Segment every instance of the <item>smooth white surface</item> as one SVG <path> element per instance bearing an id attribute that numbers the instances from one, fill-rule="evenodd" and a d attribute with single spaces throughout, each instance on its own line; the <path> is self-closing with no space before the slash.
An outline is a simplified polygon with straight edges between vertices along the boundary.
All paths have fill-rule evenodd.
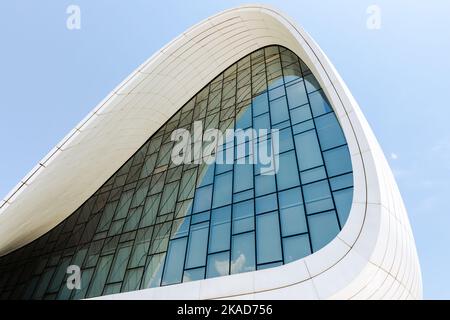
<path id="1" fill-rule="evenodd" d="M 277 11 L 269 7 L 257 5 L 249 5 L 225 11 L 209 18 L 188 30 L 151 57 L 125 80 L 70 133 L 8 196 L 0 209 L 0 254 L 5 254 L 35 239 L 55 226 L 73 212 L 86 200 L 171 116 L 189 99 L 227 67 L 258 48 L 273 44 L 285 46 L 297 54 L 310 68 L 320 83 L 339 119 L 350 149 L 354 174 L 354 199 L 348 222 L 338 236 L 321 250 L 303 259 L 271 269 L 102 297 L 98 299 L 214 299 L 221 298 L 292 299 L 303 298 L 307 299 L 414 298 L 422 298 L 420 269 L 412 233 L 400 194 L 382 151 L 355 100 L 328 59 L 307 33 Z"/>

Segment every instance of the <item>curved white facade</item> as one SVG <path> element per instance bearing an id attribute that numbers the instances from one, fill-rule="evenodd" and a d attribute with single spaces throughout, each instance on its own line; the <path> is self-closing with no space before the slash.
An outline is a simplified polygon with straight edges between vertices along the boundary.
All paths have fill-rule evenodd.
<path id="1" fill-rule="evenodd" d="M 275 268 L 101 297 L 124 299 L 207 299 L 230 298 L 267 299 L 422 299 L 421 273 L 413 236 L 404 205 L 391 171 L 380 147 L 359 107 L 346 86 L 328 59 L 308 34 L 279 12 L 266 6 L 252 5 L 228 10 L 205 20 L 188 30 L 151 57 L 124 81 L 27 175 L 2 203 L 0 210 L 0 254 L 4 255 L 30 242 L 54 227 L 73 212 L 87 199 L 158 129 L 195 94 L 225 68 L 257 49 L 269 45 L 281 45 L 291 50 L 307 64 L 319 81 L 339 120 L 349 146 L 354 174 L 354 196 L 349 218 L 343 229 L 333 241 L 317 252 L 300 260 Z"/>

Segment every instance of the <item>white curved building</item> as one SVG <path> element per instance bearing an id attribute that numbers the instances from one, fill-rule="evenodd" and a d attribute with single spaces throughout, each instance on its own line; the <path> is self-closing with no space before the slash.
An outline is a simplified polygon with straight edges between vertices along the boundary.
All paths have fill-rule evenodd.
<path id="1" fill-rule="evenodd" d="M 0 295 L 1 299 L 78 299 L 83 298 L 136 299 L 422 299 L 421 273 L 413 236 L 404 205 L 390 168 L 376 139 L 358 105 L 329 60 L 307 33 L 284 15 L 268 6 L 249 5 L 228 10 L 207 19 L 189 29 L 152 56 L 117 87 L 36 166 L 0 204 Z M 170 133 L 176 128 L 189 128 L 196 121 L 203 121 L 205 127 L 222 129 L 255 127 L 280 130 L 280 172 L 264 177 L 252 164 L 250 174 L 237 164 L 225 165 L 185 164 L 178 167 L 170 162 Z M 71 264 L 81 268 L 81 289 L 68 290 L 66 269 Z"/>

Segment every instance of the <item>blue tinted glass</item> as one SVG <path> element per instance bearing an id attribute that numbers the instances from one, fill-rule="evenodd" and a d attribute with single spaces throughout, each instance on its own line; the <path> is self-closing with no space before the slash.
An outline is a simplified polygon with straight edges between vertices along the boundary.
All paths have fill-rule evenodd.
<path id="1" fill-rule="evenodd" d="M 223 146 L 219 147 L 217 155 L 215 172 L 216 176 L 222 173 L 230 171 L 233 169 L 234 151 L 234 141 L 233 141 L 228 144 L 224 144 Z"/>
<path id="2" fill-rule="evenodd" d="M 257 198 L 256 199 L 256 214 L 258 214 L 275 210 L 278 208 L 277 197 L 278 196 L 274 193 L 269 195 Z"/>
<path id="3" fill-rule="evenodd" d="M 278 190 L 287 189 L 299 185 L 298 169 L 297 164 L 295 153 L 294 151 L 290 151 L 279 155 L 279 166 L 277 174 L 277 180 Z"/>
<path id="4" fill-rule="evenodd" d="M 306 88 L 308 93 L 315 91 L 321 88 L 320 87 L 320 86 L 314 75 L 310 74 L 304 77 Z"/>
<path id="5" fill-rule="evenodd" d="M 308 103 L 308 100 L 303 82 L 302 81 L 286 87 L 287 96 L 288 100 L 289 106 L 291 109 L 307 103 Z"/>
<path id="6" fill-rule="evenodd" d="M 233 205 L 233 234 L 249 231 L 254 229 L 254 203 L 252 199 L 247 201 L 241 202 Z"/>
<path id="7" fill-rule="evenodd" d="M 341 174 L 346 173 L 352 170 L 351 161 L 350 155 L 347 146 L 343 146 L 341 147 L 324 152 L 324 158 L 328 174 L 330 177 Z"/>
<path id="8" fill-rule="evenodd" d="M 314 167 L 322 165 L 322 157 L 321 152 L 315 131 L 308 131 L 301 134 L 295 136 L 295 143 L 297 151 L 297 155 L 299 164 L 299 167 L 301 171 Z"/>
<path id="9" fill-rule="evenodd" d="M 204 279 L 205 273 L 205 267 L 200 267 L 202 268 L 190 269 L 185 271 L 183 277 L 183 282 L 187 282 L 192 281 Z"/>
<path id="10" fill-rule="evenodd" d="M 289 150 L 292 150 L 294 147 L 291 129 L 289 126 L 288 128 L 280 130 L 279 133 L 279 152 L 282 153 Z"/>
<path id="11" fill-rule="evenodd" d="M 275 212 L 263 214 L 257 216 L 256 232 L 257 236 L 257 258 L 258 264 L 271 262 L 280 260 L 282 259 L 281 246 L 280 230 L 279 229 L 278 212 L 276 210 Z"/>
<path id="12" fill-rule="evenodd" d="M 255 270 L 255 239 L 254 232 L 249 232 L 247 233 L 241 234 L 233 236 L 232 241 L 231 274 L 246 272 Z"/>
<path id="13" fill-rule="evenodd" d="M 234 193 L 249 189 L 253 187 L 253 165 L 249 164 L 235 164 L 234 169 Z"/>
<path id="14" fill-rule="evenodd" d="M 296 124 L 302 122 L 303 122 L 312 118 L 312 116 L 309 105 L 307 104 L 302 106 L 301 106 L 291 110 L 291 112 L 290 110 L 292 124 Z"/>
<path id="15" fill-rule="evenodd" d="M 258 265 L 257 268 L 257 270 L 261 270 L 266 269 L 277 267 L 283 265 L 283 262 L 282 261 L 278 261 L 280 262 L 268 263 L 262 265 Z"/>
<path id="16" fill-rule="evenodd" d="M 267 93 L 262 93 L 254 98 L 253 101 L 253 116 L 255 117 L 261 114 L 265 113 L 269 111 L 269 107 L 268 102 Z"/>
<path id="17" fill-rule="evenodd" d="M 205 211 L 207 212 L 204 212 L 192 215 L 191 225 L 192 224 L 194 224 L 206 221 L 208 221 L 210 217 L 210 211 Z"/>
<path id="18" fill-rule="evenodd" d="M 233 178 L 232 171 L 215 177 L 214 189 L 213 207 L 218 207 L 226 205 L 231 203 L 232 199 L 232 194 Z"/>
<path id="19" fill-rule="evenodd" d="M 283 236 L 287 236 L 306 232 L 308 231 L 307 226 L 301 192 L 301 188 L 293 188 L 293 189 L 282 192 L 279 195 L 280 208 L 281 228 Z"/>
<path id="20" fill-rule="evenodd" d="M 354 174 L 351 173 L 347 174 L 330 179 L 330 182 L 332 190 L 336 190 L 349 187 L 353 185 L 353 175 Z"/>
<path id="21" fill-rule="evenodd" d="M 270 131 L 270 121 L 269 114 L 267 113 L 262 115 L 261 115 L 254 118 L 254 124 L 253 128 L 256 130 L 265 129 L 269 129 Z"/>
<path id="22" fill-rule="evenodd" d="M 211 253 L 225 250 L 229 250 L 230 242 L 230 238 L 231 230 L 230 232 L 231 224 L 231 206 L 226 206 L 212 211 L 211 222 L 211 226 L 209 244 L 209 252 Z"/>
<path id="23" fill-rule="evenodd" d="M 247 200 L 254 197 L 254 191 L 253 189 L 249 189 L 251 190 L 243 191 L 241 192 L 233 195 L 233 202 L 239 202 L 245 200 Z"/>
<path id="24" fill-rule="evenodd" d="M 191 226 L 190 234 L 189 238 L 188 251 L 186 261 L 186 268 L 192 268 L 202 266 L 204 266 L 206 262 L 206 256 L 208 237 L 208 223 L 203 223 Z"/>
<path id="25" fill-rule="evenodd" d="M 323 211 L 330 210 L 334 207 L 328 183 L 327 181 L 321 181 L 304 186 L 303 189 L 307 213 L 311 213 Z"/>
<path id="26" fill-rule="evenodd" d="M 199 177 L 199 180 L 198 187 L 202 187 L 213 183 L 214 173 L 214 165 L 211 165 L 204 167 L 202 172 Z"/>
<path id="27" fill-rule="evenodd" d="M 251 127 L 252 123 L 252 116 L 251 109 L 250 107 L 246 107 L 244 111 L 238 114 L 238 117 L 236 123 L 236 129 L 245 129 Z"/>
<path id="28" fill-rule="evenodd" d="M 198 188 L 195 195 L 194 202 L 193 212 L 199 212 L 209 210 L 211 206 L 212 189 L 212 185 L 209 185 L 209 186 Z"/>
<path id="29" fill-rule="evenodd" d="M 309 130 L 314 129 L 314 122 L 311 120 L 310 120 L 294 125 L 293 126 L 293 131 L 294 135 L 301 133 L 302 133 Z"/>
<path id="30" fill-rule="evenodd" d="M 304 234 L 306 235 L 301 235 L 284 238 L 283 240 L 284 262 L 287 263 L 303 258 L 311 253 L 308 235 Z"/>
<path id="31" fill-rule="evenodd" d="M 271 120 L 273 124 L 279 123 L 285 121 L 289 119 L 289 114 L 286 99 L 285 97 L 281 97 L 277 99 L 270 102 L 270 108 Z"/>
<path id="32" fill-rule="evenodd" d="M 316 214 L 309 216 L 308 217 L 309 228 L 313 251 L 317 251 L 330 242 L 336 237 L 339 232 L 339 228 L 337 219 L 334 211 L 327 212 Z"/>
<path id="33" fill-rule="evenodd" d="M 276 99 L 284 95 L 285 95 L 285 91 L 284 86 L 279 86 L 269 91 L 269 99 L 272 100 Z"/>
<path id="34" fill-rule="evenodd" d="M 340 125 L 317 81 L 302 61 L 287 49 L 272 46 L 256 52 L 233 65 L 193 98 L 149 139 L 95 194 L 65 221 L 63 227 L 50 230 L 48 234 L 0 262 L 0 269 L 10 276 L 7 285 L 0 285 L 0 297 L 11 297 L 11 287 L 27 287 L 25 296 L 37 298 L 82 298 L 201 279 L 235 273 L 273 267 L 301 258 L 319 249 L 336 236 L 348 217 L 352 202 L 353 184 L 351 160 Z M 203 130 L 217 128 L 225 135 L 226 129 L 268 128 L 270 134 L 253 139 L 259 150 L 257 165 L 250 164 L 251 150 L 247 132 L 242 136 L 226 135 L 229 139 L 220 144 L 217 150 L 217 163 L 208 165 L 196 163 L 176 165 L 171 162 L 170 133 L 179 127 L 193 132 L 194 121 L 202 121 Z M 64 274 L 67 264 L 83 265 L 82 290 L 73 293 L 65 289 Z M 23 278 L 15 272 L 28 264 L 38 264 L 40 269 Z M 279 150 L 262 148 L 277 140 L 279 132 Z M 284 79 L 294 79 L 285 89 Z M 51 245 L 48 250 L 41 250 L 47 242 Z M 197 146 L 209 147 L 211 143 L 206 142 Z M 197 135 L 195 141 L 200 142 L 201 136 Z"/>
<path id="35" fill-rule="evenodd" d="M 184 236 L 188 236 L 190 223 L 190 216 L 188 216 L 188 217 L 176 220 L 174 222 L 172 229 L 172 238 L 178 238 Z"/>
<path id="36" fill-rule="evenodd" d="M 209 278 L 227 275 L 229 274 L 230 258 L 230 254 L 228 250 L 227 252 L 223 252 L 209 255 L 208 260 L 206 272 L 206 277 Z"/>
<path id="37" fill-rule="evenodd" d="M 322 150 L 324 150 L 345 144 L 346 142 L 344 135 L 338 122 L 334 114 L 335 113 L 330 113 L 316 118 L 315 122 Z"/>
<path id="38" fill-rule="evenodd" d="M 256 196 L 259 196 L 274 192 L 276 191 L 275 180 L 275 175 L 259 175 L 255 177 L 255 186 Z"/>
<path id="39" fill-rule="evenodd" d="M 314 116 L 315 117 L 316 117 L 328 112 L 332 111 L 332 110 L 322 90 L 309 94 L 311 109 Z"/>
<path id="40" fill-rule="evenodd" d="M 170 243 L 167 255 L 163 276 L 162 285 L 172 284 L 181 282 L 183 273 L 185 254 L 186 251 L 187 237 L 185 237 L 170 241 Z"/>
<path id="41" fill-rule="evenodd" d="M 341 225 L 345 225 L 344 224 L 347 220 L 351 208 L 353 195 L 353 188 L 347 188 L 349 189 L 345 189 L 338 191 L 333 192 L 333 194 L 339 218 Z"/>
<path id="42" fill-rule="evenodd" d="M 312 182 L 324 179 L 327 177 L 326 174 L 324 166 L 321 166 L 316 168 L 301 172 L 301 176 L 302 184 L 306 184 Z"/>

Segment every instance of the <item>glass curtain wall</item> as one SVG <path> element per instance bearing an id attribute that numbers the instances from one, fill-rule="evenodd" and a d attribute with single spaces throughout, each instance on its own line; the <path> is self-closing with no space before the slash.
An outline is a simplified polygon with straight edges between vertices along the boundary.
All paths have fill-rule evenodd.
<path id="1" fill-rule="evenodd" d="M 279 266 L 299 259 L 319 250 L 333 239 L 345 224 L 351 207 L 353 191 L 352 169 L 348 147 L 339 123 L 319 83 L 306 65 L 292 52 L 280 46 L 269 46 L 253 52 L 225 70 L 192 98 L 151 137 L 95 194 L 59 225 L 38 239 L 18 250 L 0 258 L 0 297 L 4 299 L 78 299 L 180 283 Z M 177 165 L 170 159 L 175 142 L 170 139 L 174 130 L 183 128 L 192 132 L 195 121 L 202 121 L 203 130 L 217 128 L 223 132 L 227 129 L 279 129 L 278 171 L 274 174 L 262 174 L 260 165 L 238 162 L 219 164 L 194 163 Z M 251 140 L 245 140 L 230 146 L 224 143 L 217 148 L 217 157 L 240 148 L 245 152 L 233 152 L 246 160 L 252 156 Z M 81 268 L 81 288 L 69 290 L 67 268 L 74 265 Z M 266 141 L 255 141 L 258 146 Z M 270 133 L 265 139 L 272 139 Z"/>

